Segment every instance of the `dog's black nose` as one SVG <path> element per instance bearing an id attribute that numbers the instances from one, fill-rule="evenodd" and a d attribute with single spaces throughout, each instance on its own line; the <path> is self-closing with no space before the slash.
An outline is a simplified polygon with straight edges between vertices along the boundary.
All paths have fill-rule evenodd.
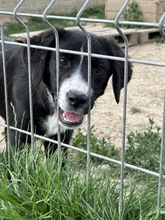
<path id="1" fill-rule="evenodd" d="M 84 94 L 78 91 L 71 90 L 66 94 L 67 96 L 67 98 L 70 105 L 76 108 L 80 107 L 87 104 L 88 102 L 88 97 Z"/>

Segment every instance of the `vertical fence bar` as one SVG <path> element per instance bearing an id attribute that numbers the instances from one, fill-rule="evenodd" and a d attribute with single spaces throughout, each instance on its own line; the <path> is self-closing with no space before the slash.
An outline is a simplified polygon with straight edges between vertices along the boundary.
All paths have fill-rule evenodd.
<path id="1" fill-rule="evenodd" d="M 163 169 L 164 171 L 163 166 L 164 162 L 165 146 L 165 92 L 164 94 L 164 101 L 163 116 L 162 131 L 161 149 L 160 157 L 160 161 L 159 176 L 158 191 L 158 198 L 157 213 L 158 217 L 161 213 L 161 207 L 162 195 L 163 179 Z"/>
<path id="2" fill-rule="evenodd" d="M 86 0 L 84 4 L 77 14 L 76 19 L 76 23 L 79 27 L 84 33 L 86 35 L 87 41 L 88 46 L 87 44 L 88 61 L 88 99 L 89 97 L 88 102 L 89 106 L 88 107 L 88 114 L 87 131 L 87 164 L 87 181 L 89 180 L 90 174 L 90 154 L 91 136 L 91 112 L 90 114 L 91 106 L 91 37 L 90 35 L 82 25 L 80 21 L 80 17 L 88 5 L 90 1 L 91 0 Z"/>
<path id="3" fill-rule="evenodd" d="M 165 18 L 165 12 L 161 17 L 159 23 L 159 30 L 163 38 L 165 39 L 165 32 L 164 28 Z"/>
<path id="4" fill-rule="evenodd" d="M 60 73 L 59 66 L 59 37 L 58 32 L 54 26 L 48 21 L 47 16 L 48 11 L 52 8 L 53 5 L 55 4 L 56 0 L 52 0 L 45 10 L 44 9 L 43 15 L 43 19 L 46 24 L 51 28 L 54 33 L 55 39 L 56 56 L 56 79 L 57 93 L 57 97 L 59 93 L 59 77 Z M 58 136 L 58 161 L 60 167 L 61 161 L 61 143 L 60 126 L 58 122 L 57 136 Z M 59 107 L 57 102 L 57 110 L 58 120 L 59 122 Z"/>
<path id="5" fill-rule="evenodd" d="M 124 12 L 129 3 L 129 0 L 126 0 L 122 7 L 118 13 L 115 19 L 115 27 L 124 41 L 125 47 L 125 53 L 124 78 L 124 93 L 123 110 L 123 121 L 122 136 L 122 140 L 121 157 L 121 176 L 120 193 L 119 210 L 120 216 L 122 216 L 124 204 L 123 205 L 124 189 L 124 179 L 125 155 L 125 148 L 126 130 L 126 117 L 127 99 L 127 91 L 128 73 L 128 40 L 124 33 L 122 31 L 119 26 L 119 20 L 121 16 Z"/>
<path id="6" fill-rule="evenodd" d="M 9 123 L 9 116 L 8 103 L 8 99 L 7 82 L 6 67 L 5 50 L 4 34 L 4 30 L 2 24 L 1 26 L 1 38 L 2 44 L 1 42 L 2 48 L 2 58 L 3 68 L 4 84 L 4 89 L 5 101 L 6 117 L 6 125 L 7 125 L 6 129 L 6 133 L 7 137 L 6 138 L 7 142 L 6 149 L 8 161 L 9 170 L 11 167 L 11 155 L 9 136 L 10 136 L 9 132 L 10 134 Z"/>
<path id="7" fill-rule="evenodd" d="M 165 146 L 165 91 L 164 94 L 164 103 L 163 114 L 162 131 L 161 149 L 160 156 L 160 160 L 159 175 L 158 192 L 157 210 L 157 217 L 158 215 L 158 218 L 161 213 L 161 209 L 162 195 L 163 179 L 163 169 L 164 171 L 163 166 L 164 162 Z M 159 30 L 163 38 L 165 39 L 165 32 L 163 27 L 165 22 L 165 12 L 161 17 L 159 23 Z"/>
<path id="8" fill-rule="evenodd" d="M 28 65 L 28 75 L 29 91 L 29 100 L 30 116 L 30 122 L 31 138 L 31 145 L 33 153 L 34 153 L 34 131 L 33 114 L 33 103 L 32 94 L 33 96 L 32 91 L 32 82 L 31 65 L 31 59 L 30 42 L 30 35 L 28 27 L 27 27 L 23 21 L 19 18 L 18 19 L 17 13 L 18 11 L 25 1 L 26 0 L 21 0 L 15 8 L 13 12 L 13 14 L 15 18 L 21 26 L 25 29 L 26 33 L 27 45 L 27 49 Z"/>

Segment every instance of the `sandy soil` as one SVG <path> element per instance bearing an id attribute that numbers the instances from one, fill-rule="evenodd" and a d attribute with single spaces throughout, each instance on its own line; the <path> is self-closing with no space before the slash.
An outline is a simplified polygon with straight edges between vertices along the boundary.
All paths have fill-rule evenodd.
<path id="1" fill-rule="evenodd" d="M 136 131 L 137 130 L 141 131 L 145 130 L 148 123 L 148 118 L 153 118 L 158 126 L 162 126 L 163 111 L 163 107 L 165 88 L 165 67 L 161 67 L 141 64 L 137 64 L 133 63 L 133 77 L 128 86 L 128 93 L 127 116 L 127 134 L 132 131 Z M 100 136 L 110 136 L 113 143 L 117 146 L 121 146 L 122 135 L 123 101 L 123 90 L 121 94 L 121 99 L 119 104 L 115 103 L 114 97 L 111 85 L 111 82 L 110 82 L 105 94 L 97 102 L 96 107 L 93 112 L 92 117 L 92 122 L 95 126 L 96 134 Z M 129 50 L 129 54 L 131 58 L 150 61 L 154 61 L 165 62 L 165 58 L 164 54 L 165 48 L 165 44 L 160 44 L 150 43 L 148 44 L 132 47 Z M 139 113 L 132 114 L 132 108 L 135 108 L 139 110 Z"/>
<path id="2" fill-rule="evenodd" d="M 153 118 L 158 126 L 162 126 L 163 111 L 163 107 L 165 88 L 165 67 L 160 67 L 151 65 L 137 64 L 133 63 L 133 77 L 128 87 L 128 93 L 127 116 L 127 134 L 132 131 L 136 131 L 137 130 L 141 131 L 145 130 L 148 123 L 148 118 Z M 122 137 L 123 99 L 123 90 L 121 93 L 121 97 L 119 105 L 115 103 L 114 97 L 110 81 L 105 93 L 104 96 L 100 97 L 96 103 L 95 107 L 92 111 L 92 123 L 95 127 L 95 132 L 98 137 L 103 137 L 110 136 L 112 143 L 119 147 L 121 146 Z M 131 58 L 142 60 L 162 62 L 165 64 L 165 44 L 148 43 L 144 45 L 140 45 L 129 48 L 129 54 Z M 0 148 L 4 146 L 4 140 L 2 143 L 1 141 L 3 138 L 2 133 L 3 129 L 0 125 Z M 131 108 L 135 108 L 139 110 L 139 113 L 133 113 Z M 87 125 L 83 125 L 83 129 L 85 129 Z M 1 118 L 0 122 L 2 122 Z"/>

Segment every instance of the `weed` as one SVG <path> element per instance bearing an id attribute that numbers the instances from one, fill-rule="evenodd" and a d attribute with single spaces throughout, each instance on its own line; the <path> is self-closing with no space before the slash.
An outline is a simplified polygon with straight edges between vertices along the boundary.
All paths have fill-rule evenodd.
<path id="1" fill-rule="evenodd" d="M 136 107 L 132 107 L 131 110 L 132 114 L 141 113 L 141 110 L 140 109 Z"/>
<path id="2" fill-rule="evenodd" d="M 157 36 L 153 38 L 153 41 L 156 43 L 160 44 L 165 43 L 165 39 L 164 38 L 160 36 Z"/>
<path id="3" fill-rule="evenodd" d="M 137 5 L 136 1 L 132 1 L 128 6 L 128 7 L 125 11 L 122 16 L 122 20 L 128 21 L 132 21 L 141 22 L 142 20 L 142 13 L 139 8 L 138 3 Z M 127 25 L 124 27 L 130 28 L 134 28 L 134 25 Z"/>
<path id="4" fill-rule="evenodd" d="M 149 118 L 149 125 L 144 132 L 135 131 L 137 132 L 131 132 L 127 137 L 127 142 L 125 156 L 125 161 L 130 164 L 150 170 L 155 172 L 159 172 L 160 151 L 161 143 L 161 138 L 160 129 L 155 123 L 153 119 Z M 92 128 L 91 133 L 91 152 L 97 153 L 105 156 L 111 158 L 118 160 L 120 159 L 120 149 L 116 148 L 111 142 L 110 139 L 100 138 L 100 139 L 94 135 L 94 128 Z M 71 151 L 69 158 L 69 165 L 74 166 L 79 170 L 80 169 L 85 168 L 86 162 L 86 154 L 81 153 L 79 152 Z M 79 148 L 86 149 L 87 143 L 87 135 L 84 135 L 82 131 L 79 129 L 77 133 L 73 139 L 72 144 L 79 147 Z M 125 176 L 128 178 L 131 173 L 131 178 L 133 177 L 135 182 L 139 181 L 140 178 L 143 182 L 149 179 L 146 174 L 145 176 L 142 172 L 138 171 L 131 170 L 127 168 L 125 171 Z M 110 165 L 110 175 L 116 178 L 119 178 L 120 168 L 116 165 L 112 163 Z M 101 164 L 107 163 L 106 161 L 95 157 L 91 157 L 91 164 L 95 167 Z M 154 184 L 157 182 L 157 178 L 153 177 L 151 181 L 151 175 L 149 180 Z M 138 112 L 140 111 L 135 111 Z"/>
<path id="5" fill-rule="evenodd" d="M 94 129 L 94 127 L 92 127 L 91 130 L 91 144 L 90 148 L 91 152 L 103 155 L 104 156 L 109 157 L 115 159 L 119 159 L 120 152 L 119 149 L 115 148 L 115 146 L 110 142 L 110 138 L 97 138 L 93 131 Z M 80 148 L 85 149 L 86 149 L 87 143 L 87 135 L 84 135 L 82 131 L 79 129 L 72 141 L 72 145 L 77 146 Z M 76 152 L 76 159 L 81 166 L 86 163 L 86 154 L 81 154 L 83 153 Z M 91 157 L 91 163 L 97 165 L 102 163 L 106 163 L 107 162 L 102 159 L 100 159 L 95 157 Z M 75 152 L 74 153 L 75 155 Z"/>
<path id="6" fill-rule="evenodd" d="M 141 132 L 136 131 L 135 133 L 132 132 L 127 136 L 128 142 L 125 156 L 126 162 L 127 162 L 134 165 L 148 169 L 157 172 L 159 171 L 160 148 L 161 144 L 161 140 L 160 127 L 156 126 L 154 121 L 153 119 L 149 119 L 149 125 L 147 129 L 147 131 Z"/>
<path id="7" fill-rule="evenodd" d="M 97 6 L 90 8 L 88 8 L 83 12 L 82 17 L 86 17 L 86 18 L 90 17 L 94 17 L 100 19 L 104 19 L 105 17 L 105 6 L 103 5 L 101 6 Z"/>

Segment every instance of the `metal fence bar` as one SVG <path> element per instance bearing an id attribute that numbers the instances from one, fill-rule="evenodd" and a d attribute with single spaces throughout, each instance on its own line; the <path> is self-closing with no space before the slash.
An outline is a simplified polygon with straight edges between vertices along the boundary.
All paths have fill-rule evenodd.
<path id="1" fill-rule="evenodd" d="M 123 38 L 125 47 L 124 73 L 124 91 L 123 110 L 123 121 L 122 126 L 123 124 L 122 133 L 122 138 L 121 157 L 121 169 L 120 188 L 120 199 L 119 210 L 121 217 L 123 212 L 124 206 L 124 180 L 125 162 L 125 149 L 126 131 L 126 121 L 127 97 L 127 91 L 128 73 L 128 40 L 127 38 L 121 29 L 119 25 L 119 21 L 122 14 L 123 14 L 129 3 L 129 0 L 126 0 L 118 13 L 115 19 L 115 27 L 116 29 L 119 33 L 122 38 Z"/>
<path id="2" fill-rule="evenodd" d="M 87 48 L 88 66 L 88 100 L 88 112 L 87 129 L 87 162 L 87 181 L 89 180 L 90 174 L 90 154 L 91 136 L 91 115 L 90 111 L 91 107 L 91 74 L 91 37 L 90 35 L 83 26 L 80 22 L 80 18 L 82 14 L 88 5 L 90 1 L 91 0 L 86 0 L 82 7 L 77 14 L 76 19 L 76 23 L 86 36 L 87 40 Z"/>
<path id="3" fill-rule="evenodd" d="M 122 25 L 133 25 L 137 26 L 152 27 L 159 28 L 159 24 L 158 23 L 150 22 L 144 22 L 126 21 L 119 21 L 119 24 Z M 110 24 L 115 24 L 115 21 L 110 19 L 102 19 L 84 18 L 80 18 L 80 21 L 83 22 L 99 23 Z M 62 16 L 53 15 L 49 15 L 48 14 L 47 19 L 58 19 L 72 21 L 76 21 L 76 17 Z M 20 12 L 16 15 L 24 17 L 30 17 L 43 18 L 41 14 L 29 13 L 22 13 Z M 9 11 L 1 11 L 0 9 L 0 14 L 5 15 L 13 15 L 13 13 Z M 165 28 L 165 24 L 163 24 L 164 29 Z"/>
<path id="4" fill-rule="evenodd" d="M 164 28 L 165 24 L 165 13 L 164 13 L 161 18 L 159 22 L 159 30 L 163 38 L 165 39 L 165 32 Z"/>
<path id="5" fill-rule="evenodd" d="M 6 150 L 8 161 L 8 165 L 10 169 L 11 167 L 11 157 L 10 144 L 9 137 L 10 133 L 9 124 L 9 116 L 8 103 L 8 99 L 7 82 L 6 65 L 5 52 L 5 48 L 4 43 L 5 45 L 4 35 L 4 31 L 3 26 L 0 26 L 1 30 L 1 37 L 2 53 L 1 51 L 2 55 L 3 70 L 4 84 L 4 92 L 5 100 L 6 116 L 6 136 L 7 134 L 6 139 Z"/>
<path id="6" fill-rule="evenodd" d="M 164 103 L 163 116 L 162 131 L 161 149 L 160 157 L 160 161 L 159 176 L 158 191 L 158 200 L 157 205 L 158 203 L 157 212 L 158 217 L 161 213 L 161 206 L 162 196 L 163 180 L 163 172 L 164 168 L 163 167 L 164 163 L 165 145 L 165 92 L 164 95 Z"/>
<path id="7" fill-rule="evenodd" d="M 59 73 L 60 75 L 59 68 L 59 37 L 58 32 L 54 26 L 48 21 L 47 15 L 49 11 L 53 6 L 56 2 L 56 0 L 52 0 L 43 13 L 43 20 L 48 26 L 49 27 L 51 28 L 54 33 L 55 39 L 55 44 L 56 60 L 56 80 L 57 94 L 59 94 Z M 57 131 L 58 143 L 58 163 L 60 166 L 61 162 L 61 143 L 60 126 L 58 122 L 58 125 Z M 59 122 L 59 107 L 57 104 L 57 110 L 58 120 Z"/>
<path id="8" fill-rule="evenodd" d="M 163 114 L 162 131 L 161 147 L 160 156 L 160 160 L 159 175 L 158 192 L 157 210 L 157 212 L 158 218 L 161 213 L 162 200 L 162 196 L 163 180 L 163 175 L 164 167 L 163 169 L 164 163 L 164 159 L 165 155 L 164 157 L 165 149 L 165 92 L 164 95 L 164 103 Z M 163 27 L 163 26 L 165 22 L 165 12 L 161 17 L 159 23 L 159 30 L 163 38 L 165 39 L 165 31 Z"/>
<path id="9" fill-rule="evenodd" d="M 149 65 L 153 66 L 152 65 L 156 66 L 165 67 L 165 62 L 161 62 L 146 60 L 141 59 L 140 61 L 140 59 L 128 58 L 128 62 L 142 64 Z M 91 53 L 91 57 L 93 57 L 105 59 L 116 60 L 121 61 L 125 61 L 125 58 L 118 57 L 112 56 L 103 55 L 99 54 L 100 55 L 92 53 Z M 68 53 L 78 55 L 88 56 L 88 53 L 84 52 L 79 52 L 70 50 L 60 49 L 59 48 L 59 52 Z M 56 51 L 56 48 L 52 48 L 43 46 L 32 45 L 31 43 L 30 47 L 33 48 L 47 50 L 52 51 Z M 23 43 L 13 42 L 5 41 L 5 44 L 15 45 L 19 45 L 22 46 L 27 47 L 27 44 Z M 2 42 L 1 39 L 0 42 Z"/>
<path id="10" fill-rule="evenodd" d="M 24 4 L 25 0 L 21 0 L 15 8 L 13 12 L 13 15 L 14 17 L 20 25 L 24 28 L 26 32 L 27 46 L 27 50 L 28 66 L 28 72 L 29 94 L 29 100 L 30 116 L 30 122 L 31 138 L 31 144 L 32 150 L 34 153 L 34 131 L 33 114 L 33 106 L 32 89 L 32 82 L 31 65 L 31 60 L 30 43 L 30 33 L 28 28 L 23 21 L 19 18 L 17 13 L 18 11 L 21 7 Z"/>
<path id="11" fill-rule="evenodd" d="M 159 173 L 154 172 L 144 168 L 139 167 L 126 163 L 125 162 L 125 167 L 136 170 L 146 173 L 150 175 L 152 175 L 156 177 L 159 177 Z M 121 161 L 110 158 L 96 153 L 90 152 L 90 155 L 107 161 L 110 162 L 114 163 L 121 166 Z M 69 149 L 73 149 L 73 150 L 87 154 L 87 150 L 82 149 L 78 147 L 62 143 L 61 142 L 61 146 L 67 147 Z M 35 134 L 34 133 L 34 137 L 35 137 L 44 141 L 48 141 L 52 143 L 58 144 L 58 142 L 49 138 Z M 21 133 L 23 133 L 27 135 L 31 135 L 31 133 L 27 131 L 13 127 L 14 126 L 9 126 L 10 129 L 16 130 Z M 7 125 L 0 123 L 0 126 L 7 127 Z M 165 179 L 165 175 L 163 175 L 162 178 Z"/>

